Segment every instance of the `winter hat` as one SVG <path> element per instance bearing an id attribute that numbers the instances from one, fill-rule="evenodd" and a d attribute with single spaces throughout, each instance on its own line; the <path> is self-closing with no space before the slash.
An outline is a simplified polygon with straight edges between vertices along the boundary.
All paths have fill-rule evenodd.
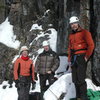
<path id="1" fill-rule="evenodd" d="M 48 41 L 43 41 L 43 45 L 42 43 L 43 46 L 48 46 L 49 45 Z"/>
<path id="2" fill-rule="evenodd" d="M 28 47 L 26 46 L 22 46 L 20 50 L 20 54 L 21 53 L 24 51 L 29 51 Z"/>
<path id="3" fill-rule="evenodd" d="M 71 24 L 76 22 L 80 22 L 79 21 L 78 17 L 74 16 L 72 16 L 69 20 L 70 25 Z"/>

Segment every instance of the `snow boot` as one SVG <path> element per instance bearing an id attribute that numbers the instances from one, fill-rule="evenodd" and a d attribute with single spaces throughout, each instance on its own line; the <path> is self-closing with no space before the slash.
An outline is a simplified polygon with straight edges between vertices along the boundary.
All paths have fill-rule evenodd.
<path id="1" fill-rule="evenodd" d="M 81 98 L 77 98 L 77 100 L 81 100 Z"/>
<path id="2" fill-rule="evenodd" d="M 43 99 L 44 93 L 45 91 L 42 91 L 40 95 L 40 100 L 45 100 Z"/>

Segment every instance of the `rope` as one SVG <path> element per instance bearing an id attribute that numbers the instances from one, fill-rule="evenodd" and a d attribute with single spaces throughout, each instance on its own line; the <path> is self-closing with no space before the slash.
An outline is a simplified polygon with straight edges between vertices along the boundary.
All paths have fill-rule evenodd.
<path id="1" fill-rule="evenodd" d="M 52 94 L 58 99 L 56 100 L 61 100 L 55 95 L 57 94 L 55 94 L 49 89 Z"/>

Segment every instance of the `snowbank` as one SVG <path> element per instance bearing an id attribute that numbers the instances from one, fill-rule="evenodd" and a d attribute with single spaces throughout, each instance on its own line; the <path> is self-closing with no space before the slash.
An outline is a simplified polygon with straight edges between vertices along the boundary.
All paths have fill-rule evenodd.
<path id="1" fill-rule="evenodd" d="M 69 74 L 66 74 L 59 78 L 54 84 L 50 86 L 48 90 L 45 92 L 44 97 L 45 100 L 58 100 L 58 98 L 62 95 L 60 94 L 66 93 L 65 98 L 64 96 L 63 100 L 69 100 L 71 98 L 75 98 L 76 96 L 75 87 L 73 83 L 72 84 L 72 80 L 71 73 L 67 73 Z M 99 91 L 98 90 L 100 91 L 100 87 L 95 86 L 91 80 L 90 79 L 86 79 L 87 87 L 87 89 L 91 89 L 95 91 Z"/>
<path id="2" fill-rule="evenodd" d="M 7 81 L 5 81 L 1 84 L 3 85 L 0 85 L 0 100 L 17 100 L 18 97 L 17 90 L 15 87 L 15 84 L 13 82 L 13 88 L 9 88 L 9 85 Z M 6 89 L 1 88 L 5 85 L 7 86 Z"/>
<path id="3" fill-rule="evenodd" d="M 8 21 L 8 17 L 1 25 L 0 23 L 0 42 L 4 44 L 9 47 L 13 48 L 18 49 L 20 45 L 20 43 L 17 39 L 16 41 L 16 35 L 14 35 L 13 28 L 13 26 L 9 24 L 11 23 Z"/>
<path id="4" fill-rule="evenodd" d="M 33 24 L 31 29 L 30 30 L 30 31 L 35 30 L 40 30 L 40 34 L 38 35 L 37 36 L 30 44 L 31 47 L 32 43 L 34 43 L 35 40 L 36 42 L 39 38 L 44 37 L 47 35 L 48 35 L 49 40 L 48 40 L 50 44 L 51 49 L 54 51 L 56 51 L 56 46 L 57 42 L 56 44 L 57 40 L 57 32 L 54 28 L 50 28 L 47 30 L 47 34 L 46 32 L 43 32 L 42 26 L 40 26 L 37 24 Z M 48 31 L 52 31 L 51 32 L 49 35 Z M 40 54 L 40 49 L 39 52 Z"/>
<path id="5" fill-rule="evenodd" d="M 62 95 L 60 94 L 65 93 L 65 96 L 63 100 L 69 100 L 70 98 L 74 98 L 76 96 L 74 84 L 72 82 L 71 73 L 67 73 L 69 74 L 66 74 L 60 77 L 54 84 L 50 86 L 48 90 L 45 92 L 44 97 L 45 100 L 58 100 L 58 98 Z M 13 88 L 9 88 L 8 82 L 6 81 L 4 81 L 0 86 L 0 100 L 17 100 L 18 97 L 17 90 L 15 87 L 15 85 L 13 82 Z M 100 92 L 100 87 L 95 86 L 90 79 L 86 79 L 87 84 L 87 88 L 90 89 L 95 90 L 93 91 L 97 91 L 99 90 Z M 35 89 L 35 90 L 32 91 L 31 89 L 30 92 L 40 92 L 39 80 L 37 81 L 37 85 Z M 6 89 L 3 89 L 2 86 L 3 86 L 5 85 L 7 86 Z"/>
<path id="6" fill-rule="evenodd" d="M 45 100 L 58 100 L 58 99 L 61 95 L 62 93 L 66 93 L 66 95 L 64 99 L 65 100 L 69 100 L 69 98 L 74 98 L 76 94 L 75 93 L 75 88 L 73 83 L 72 82 L 71 73 L 67 73 L 69 74 L 66 74 L 61 77 L 52 85 L 51 85 L 49 89 L 45 92 L 44 97 Z"/>

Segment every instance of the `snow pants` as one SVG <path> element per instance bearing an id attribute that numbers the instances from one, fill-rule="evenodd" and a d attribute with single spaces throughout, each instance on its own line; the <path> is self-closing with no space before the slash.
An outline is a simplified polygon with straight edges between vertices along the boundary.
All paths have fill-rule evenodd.
<path id="1" fill-rule="evenodd" d="M 41 74 L 39 75 L 40 81 L 41 93 L 41 100 L 43 100 L 43 96 L 45 91 L 48 89 L 51 84 L 53 84 L 54 80 L 54 75 L 52 74 L 43 74 L 45 75 Z M 49 85 L 46 85 L 46 82 L 48 79 Z"/>
<path id="2" fill-rule="evenodd" d="M 88 100 L 87 97 L 87 86 L 85 80 L 86 76 L 86 72 L 87 66 L 86 62 L 84 58 L 85 54 L 76 54 L 78 55 L 74 55 L 75 59 L 73 64 L 72 67 L 72 81 L 74 82 L 76 90 L 76 96 L 77 98 L 81 98 L 81 100 Z"/>
<path id="3" fill-rule="evenodd" d="M 19 85 L 17 89 L 18 93 L 18 100 L 29 100 L 29 93 L 31 81 L 30 82 L 30 77 L 26 77 L 22 76 L 21 78 L 20 76 L 20 82 L 18 83 Z"/>

